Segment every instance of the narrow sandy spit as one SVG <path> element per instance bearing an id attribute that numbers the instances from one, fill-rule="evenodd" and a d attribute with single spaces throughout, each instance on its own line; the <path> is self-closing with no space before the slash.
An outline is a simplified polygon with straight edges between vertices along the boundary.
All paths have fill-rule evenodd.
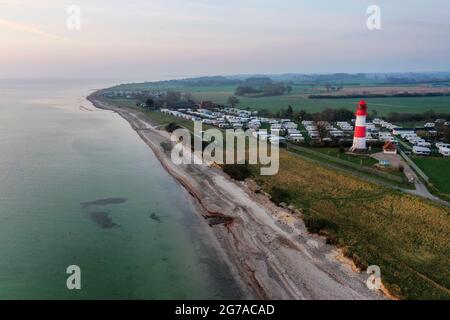
<path id="1" fill-rule="evenodd" d="M 156 129 L 148 118 L 138 110 L 110 105 L 96 99 L 95 93 L 87 98 L 97 107 L 114 111 L 124 118 L 152 150 L 163 166 L 189 193 L 194 199 L 202 216 L 210 222 L 212 230 L 233 272 L 249 298 L 264 299 L 386 299 L 382 292 L 369 290 L 366 285 L 368 275 L 355 272 L 350 263 L 341 257 L 338 249 L 326 244 L 323 238 L 307 232 L 299 214 L 295 214 L 289 210 L 281 208 L 272 203 L 264 194 L 253 192 L 252 183 L 238 183 L 228 178 L 221 170 L 202 165 L 175 165 L 161 146 L 161 142 L 168 142 L 170 138 L 167 132 Z"/>

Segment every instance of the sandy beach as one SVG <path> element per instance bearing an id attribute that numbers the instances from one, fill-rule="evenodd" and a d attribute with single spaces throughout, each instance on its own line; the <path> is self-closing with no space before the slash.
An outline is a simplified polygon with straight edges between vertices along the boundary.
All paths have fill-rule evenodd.
<path id="1" fill-rule="evenodd" d="M 98 108 L 110 110 L 122 116 L 152 150 L 163 166 L 192 196 L 198 208 L 198 212 L 207 220 L 234 275 L 242 285 L 249 298 L 265 299 L 386 299 L 380 291 L 371 291 L 366 285 L 367 274 L 358 272 L 350 260 L 343 258 L 339 250 L 335 247 L 325 244 L 325 238 L 308 233 L 301 218 L 301 212 L 294 211 L 276 206 L 265 194 L 253 192 L 257 187 L 251 181 L 239 182 L 232 180 L 219 169 L 201 165 L 177 165 L 173 164 L 168 153 L 161 147 L 161 143 L 170 141 L 169 133 L 154 126 L 149 118 L 137 109 L 113 106 L 97 99 L 96 92 L 87 98 Z"/>

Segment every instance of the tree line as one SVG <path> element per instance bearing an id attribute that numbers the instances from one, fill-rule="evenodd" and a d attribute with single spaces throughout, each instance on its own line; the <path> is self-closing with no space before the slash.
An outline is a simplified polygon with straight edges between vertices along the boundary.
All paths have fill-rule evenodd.
<path id="1" fill-rule="evenodd" d="M 433 121 L 437 119 L 439 119 L 450 120 L 450 114 L 448 113 L 439 113 L 435 112 L 432 110 L 427 110 L 427 111 L 420 113 L 405 113 L 391 112 L 385 117 L 387 121 L 392 122 L 406 122 L 427 121 Z"/>
<path id="2" fill-rule="evenodd" d="M 319 94 L 309 95 L 308 98 L 311 99 L 342 99 L 359 98 L 357 99 L 364 98 L 380 98 L 397 97 L 401 97 L 405 98 L 410 97 L 431 97 L 450 96 L 450 92 L 425 92 L 421 93 L 417 92 L 407 92 L 391 94 L 371 93 L 369 92 L 365 92 L 360 94 L 343 94 L 335 95 Z"/>
<path id="3" fill-rule="evenodd" d="M 138 106 L 142 106 L 147 109 L 151 110 L 155 110 L 168 107 L 177 109 L 182 108 L 192 108 L 196 106 L 196 103 L 191 93 L 186 92 L 186 93 L 175 91 L 170 90 L 161 95 L 150 98 L 148 98 L 143 102 L 137 102 L 136 105 Z"/>
<path id="4" fill-rule="evenodd" d="M 309 120 L 312 121 L 326 121 L 330 122 L 343 121 L 348 121 L 355 118 L 354 112 L 344 108 L 336 109 L 328 108 L 321 111 L 312 113 L 305 110 L 294 111 L 290 104 L 286 109 L 282 109 L 277 112 L 273 113 L 266 110 L 261 110 L 258 114 L 263 117 L 288 118 L 297 121 Z"/>
<path id="5" fill-rule="evenodd" d="M 271 78 L 267 77 L 252 77 L 245 80 L 242 84 L 237 87 L 235 91 L 235 95 L 240 96 L 246 96 L 246 95 L 254 97 L 274 96 L 281 95 L 292 92 L 292 88 L 290 84 L 282 82 L 274 82 Z"/>

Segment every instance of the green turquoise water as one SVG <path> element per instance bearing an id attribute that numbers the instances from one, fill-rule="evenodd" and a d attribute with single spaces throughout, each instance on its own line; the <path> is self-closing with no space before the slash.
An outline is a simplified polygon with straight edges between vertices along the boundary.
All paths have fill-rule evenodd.
<path id="1" fill-rule="evenodd" d="M 221 256 L 216 250 L 205 222 L 196 214 L 189 196 L 163 169 L 152 153 L 125 121 L 115 114 L 93 108 L 84 98 L 92 89 L 104 87 L 106 83 L 67 81 L 0 81 L 0 299 L 203 299 L 240 298 L 242 295 Z M 81 290 L 68 290 L 66 286 L 66 267 L 77 264 L 81 269 Z M 110 199 L 87 205 L 82 203 Z"/>

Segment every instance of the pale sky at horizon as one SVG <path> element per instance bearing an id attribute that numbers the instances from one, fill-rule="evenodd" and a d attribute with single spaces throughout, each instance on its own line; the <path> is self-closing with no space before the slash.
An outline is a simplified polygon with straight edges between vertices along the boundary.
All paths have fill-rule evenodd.
<path id="1" fill-rule="evenodd" d="M 0 0 L 0 78 L 80 78 L 84 77 L 147 80 L 187 76 L 265 73 L 395 72 L 416 71 L 450 71 L 450 0 L 378 0 L 311 1 L 293 0 L 138 0 Z M 382 30 L 371 31 L 366 28 L 367 7 L 372 4 L 381 6 Z M 67 30 L 67 5 L 79 5 L 81 9 L 81 30 Z"/>

